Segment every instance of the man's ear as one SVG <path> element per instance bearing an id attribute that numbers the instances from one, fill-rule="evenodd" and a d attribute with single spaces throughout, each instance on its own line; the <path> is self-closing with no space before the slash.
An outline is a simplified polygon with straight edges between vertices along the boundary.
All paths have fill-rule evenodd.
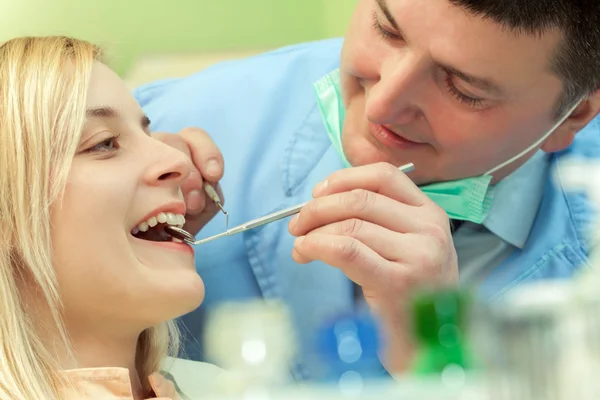
<path id="1" fill-rule="evenodd" d="M 579 104 L 579 105 L 571 114 L 555 131 L 545 142 L 542 146 L 542 150 L 549 153 L 561 151 L 565 149 L 571 145 L 575 137 L 576 133 L 586 127 L 600 112 L 600 88 Z"/>

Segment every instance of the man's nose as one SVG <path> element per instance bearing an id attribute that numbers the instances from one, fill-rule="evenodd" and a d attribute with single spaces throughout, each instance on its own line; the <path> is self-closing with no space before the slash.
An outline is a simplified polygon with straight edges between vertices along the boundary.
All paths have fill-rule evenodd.
<path id="1" fill-rule="evenodd" d="M 413 121 L 420 113 L 420 109 L 417 104 L 420 93 L 426 79 L 423 62 L 410 54 L 406 54 L 402 57 L 390 58 L 382 63 L 379 80 L 369 88 L 367 88 L 366 115 L 371 122 L 379 124 L 407 124 Z"/>

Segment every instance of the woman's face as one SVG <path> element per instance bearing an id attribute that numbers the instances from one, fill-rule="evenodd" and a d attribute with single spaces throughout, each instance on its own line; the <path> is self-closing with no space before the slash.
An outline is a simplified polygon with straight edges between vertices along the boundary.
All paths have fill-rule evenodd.
<path id="1" fill-rule="evenodd" d="M 203 282 L 195 271 L 193 249 L 187 245 L 164 240 L 164 236 L 160 234 L 162 223 L 180 224 L 186 209 L 179 186 L 190 172 L 191 164 L 187 156 L 149 136 L 149 122 L 142 110 L 119 77 L 103 64 L 95 63 L 88 91 L 87 118 L 79 146 L 71 168 L 63 200 L 52 207 L 52 234 L 55 268 L 66 311 L 65 320 L 70 329 L 126 331 L 132 329 L 143 329 L 194 310 L 202 301 L 204 296 Z"/>

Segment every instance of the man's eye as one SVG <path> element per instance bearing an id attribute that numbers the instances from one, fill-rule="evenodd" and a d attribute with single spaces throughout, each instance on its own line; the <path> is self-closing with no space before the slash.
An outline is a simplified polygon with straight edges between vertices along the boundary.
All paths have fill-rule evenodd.
<path id="1" fill-rule="evenodd" d="M 373 12 L 373 17 L 372 15 L 373 22 L 373 26 L 375 30 L 378 34 L 380 36 L 384 39 L 387 40 L 402 40 L 403 38 L 402 36 L 396 33 L 395 33 L 388 28 L 387 28 L 380 23 L 376 12 Z"/>
<path id="2" fill-rule="evenodd" d="M 484 99 L 474 97 L 466 95 L 459 90 L 454 84 L 450 76 L 446 76 L 445 83 L 447 89 L 452 96 L 456 98 L 460 102 L 466 104 L 473 108 L 481 108 L 484 101 Z"/>

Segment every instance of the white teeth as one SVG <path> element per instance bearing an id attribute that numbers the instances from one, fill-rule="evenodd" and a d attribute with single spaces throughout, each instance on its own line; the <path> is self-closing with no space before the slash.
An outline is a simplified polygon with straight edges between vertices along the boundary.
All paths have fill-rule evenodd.
<path id="1" fill-rule="evenodd" d="M 175 226 L 181 228 L 185 225 L 185 219 L 184 215 L 180 214 L 176 214 L 168 212 L 166 213 L 162 212 L 154 216 L 149 218 L 145 221 L 142 222 L 132 230 L 132 234 L 136 234 L 141 231 L 142 232 L 147 232 L 149 228 L 154 227 L 160 223 Z"/>
<path id="2" fill-rule="evenodd" d="M 179 219 L 175 214 L 171 213 L 166 213 L 167 223 L 167 224 L 172 225 L 176 225 L 179 223 Z"/>
<path id="3" fill-rule="evenodd" d="M 147 222 L 143 222 L 138 225 L 138 229 L 142 232 L 144 232 L 148 231 L 149 227 L 149 224 Z"/>

